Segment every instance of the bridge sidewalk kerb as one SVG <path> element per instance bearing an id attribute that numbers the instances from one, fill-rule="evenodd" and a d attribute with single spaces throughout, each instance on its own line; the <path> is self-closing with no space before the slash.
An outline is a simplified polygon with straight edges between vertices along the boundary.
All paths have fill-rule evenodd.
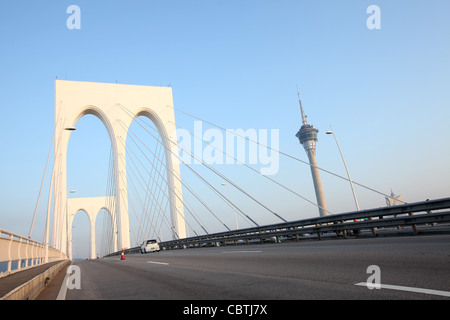
<path id="1" fill-rule="evenodd" d="M 0 300 L 32 300 L 44 289 L 47 283 L 65 266 L 70 263 L 70 260 L 60 260 L 58 261 L 48 263 L 24 270 L 16 272 L 4 277 L 0 278 Z"/>

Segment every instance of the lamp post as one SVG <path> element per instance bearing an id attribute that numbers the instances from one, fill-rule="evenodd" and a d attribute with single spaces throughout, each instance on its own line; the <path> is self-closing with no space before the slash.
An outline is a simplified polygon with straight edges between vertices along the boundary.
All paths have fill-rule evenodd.
<path id="1" fill-rule="evenodd" d="M 50 182 L 50 187 L 48 199 L 48 204 L 46 221 L 45 236 L 45 254 L 44 259 L 45 263 L 47 263 L 49 259 L 49 233 L 50 213 L 50 203 L 53 190 L 53 183 L 55 172 L 55 166 L 53 166 L 51 179 Z M 67 131 L 72 131 L 76 130 L 76 128 L 72 126 L 73 127 L 65 127 L 64 130 Z M 56 153 L 60 151 L 56 149 L 56 144 L 54 150 L 56 156 Z"/>
<path id="2" fill-rule="evenodd" d="M 352 181 L 350 176 L 349 171 L 347 166 L 342 152 L 335 134 L 330 124 L 331 131 L 327 131 L 326 134 L 331 134 L 333 135 L 337 145 L 343 161 L 347 174 L 349 180 L 353 195 L 355 203 L 358 212 L 360 210 L 359 207 L 359 206 L 355 192 Z"/>
<path id="3" fill-rule="evenodd" d="M 69 238 L 70 240 L 69 233 L 69 217 L 70 217 L 68 209 L 68 204 L 69 194 L 71 193 L 75 193 L 75 190 L 71 190 L 69 187 L 68 190 L 66 200 L 66 251 L 67 255 L 71 260 L 71 252 L 68 251 L 72 248 L 71 247 L 69 244 Z"/>
<path id="4" fill-rule="evenodd" d="M 69 194 L 71 193 L 75 193 L 75 190 L 71 190 L 70 188 L 67 189 L 66 200 L 66 252 L 69 259 L 72 259 L 72 254 L 68 251 L 72 251 L 71 240 L 71 236 L 70 239 L 70 244 L 69 241 L 69 219 L 68 204 Z M 65 127 L 64 130 L 69 132 L 70 135 L 71 131 L 75 131 L 76 129 L 76 127 L 72 126 L 70 127 Z"/>
<path id="5" fill-rule="evenodd" d="M 231 204 L 232 202 L 232 207 L 234 215 L 236 227 L 236 231 L 238 228 L 238 224 L 235 210 L 234 206 L 228 186 L 226 183 L 222 183 L 222 186 L 225 186 L 228 192 L 228 193 L 230 200 Z"/>

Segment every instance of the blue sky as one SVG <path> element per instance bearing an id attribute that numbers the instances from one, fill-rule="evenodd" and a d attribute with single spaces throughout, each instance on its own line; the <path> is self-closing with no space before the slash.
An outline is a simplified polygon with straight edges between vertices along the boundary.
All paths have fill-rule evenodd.
<path id="1" fill-rule="evenodd" d="M 235 1 L 74 1 L 2 1 L 0 5 L 0 91 L 2 116 L 0 132 L 2 178 L 0 197 L 0 227 L 21 234 L 28 234 L 51 140 L 54 120 L 54 79 L 59 79 L 172 87 L 175 107 L 227 128 L 279 129 L 280 150 L 305 160 L 306 156 L 295 135 L 301 124 L 296 91 L 298 84 L 309 122 L 320 130 L 317 152 L 319 166 L 345 177 L 345 171 L 335 141 L 324 133 L 333 125 L 353 179 L 358 182 L 388 194 L 391 188 L 409 202 L 446 197 L 450 188 L 449 112 L 450 90 L 450 22 L 448 15 L 450 4 L 447 0 L 417 1 L 348 0 L 344 1 L 257 0 Z M 69 180 L 80 196 L 103 195 L 107 176 L 109 153 L 108 137 L 99 120 L 87 116 L 80 120 L 69 147 Z M 271 190 L 250 175 L 242 182 L 290 220 L 316 216 L 318 210 L 307 203 L 282 196 L 269 197 Z M 309 198 L 315 200 L 309 169 L 306 165 L 280 157 L 280 173 L 274 177 Z M 337 213 L 355 209 L 348 182 L 321 173 L 329 211 Z M 365 208 L 384 206 L 384 197 L 356 187 L 360 207 Z M 368 30 L 366 8 L 374 3 L 381 8 L 381 30 Z M 77 4 L 81 10 L 81 30 L 69 30 L 66 25 L 68 5 Z M 37 218 L 36 239 L 42 235 L 48 190 L 47 183 Z M 193 119 L 176 112 L 177 123 L 190 129 L 193 125 Z M 240 195 L 232 193 L 237 202 Z"/>

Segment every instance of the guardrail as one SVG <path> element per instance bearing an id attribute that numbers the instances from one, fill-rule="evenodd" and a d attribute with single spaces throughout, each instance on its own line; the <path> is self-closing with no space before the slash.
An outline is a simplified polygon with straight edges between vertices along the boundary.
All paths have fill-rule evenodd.
<path id="1" fill-rule="evenodd" d="M 292 237 L 298 241 L 301 236 L 315 234 L 320 240 L 323 234 L 333 232 L 347 238 L 349 232 L 357 233 L 365 229 L 371 231 L 375 237 L 378 228 L 395 227 L 403 227 L 410 226 L 416 235 L 419 232 L 417 226 L 423 224 L 432 224 L 450 222 L 450 211 L 440 212 L 435 211 L 450 208 L 450 198 L 440 199 L 382 208 L 370 209 L 347 213 L 330 215 L 325 217 L 307 219 L 290 222 L 237 230 L 175 240 L 168 241 L 160 243 L 161 247 L 167 249 L 183 248 L 195 246 L 214 245 L 244 240 L 248 243 L 250 240 L 259 239 L 260 241 L 269 240 L 275 238 L 275 242 L 281 237 Z"/>
<path id="2" fill-rule="evenodd" d="M 345 238 L 351 233 L 356 234 L 364 230 L 370 230 L 375 237 L 379 228 L 402 227 L 411 227 L 414 234 L 419 234 L 418 225 L 431 224 L 431 225 L 450 222 L 450 211 L 441 211 L 450 208 L 450 198 L 439 199 L 388 207 L 363 210 L 289 222 L 223 232 L 162 242 L 160 244 L 161 249 L 177 249 L 202 246 L 213 246 L 242 241 L 248 242 L 254 240 L 258 240 L 262 242 L 268 240 L 277 242 L 282 236 L 299 241 L 302 236 L 316 235 L 319 240 L 326 234 L 332 233 Z M 124 250 L 125 253 L 134 253 L 139 252 L 139 247 Z M 117 252 L 110 255 L 117 255 L 122 252 Z"/>
<path id="3" fill-rule="evenodd" d="M 45 260 L 45 244 L 35 241 L 17 234 L 0 229 L 0 277 L 7 275 L 14 272 L 42 264 Z M 66 255 L 60 252 L 59 250 L 49 247 L 48 250 L 48 262 L 67 259 Z"/>

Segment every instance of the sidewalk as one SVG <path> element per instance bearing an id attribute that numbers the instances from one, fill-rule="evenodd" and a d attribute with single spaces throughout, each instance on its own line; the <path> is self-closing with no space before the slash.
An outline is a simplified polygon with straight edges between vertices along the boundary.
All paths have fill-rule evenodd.
<path id="1" fill-rule="evenodd" d="M 26 284 L 35 278 L 43 274 L 51 268 L 64 261 L 63 260 L 51 262 L 34 267 L 13 273 L 9 275 L 0 278 L 0 299 L 4 298 L 7 294 L 25 284 Z M 50 279 L 42 279 L 42 283 L 38 284 L 43 287 L 44 287 L 46 283 Z"/>

